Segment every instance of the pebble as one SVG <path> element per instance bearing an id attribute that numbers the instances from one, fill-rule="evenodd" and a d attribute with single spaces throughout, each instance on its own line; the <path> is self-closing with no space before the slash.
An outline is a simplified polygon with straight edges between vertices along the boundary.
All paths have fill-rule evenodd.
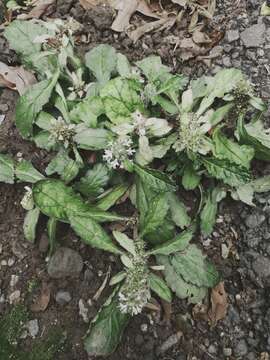
<path id="1" fill-rule="evenodd" d="M 79 314 L 83 319 L 84 322 L 87 323 L 89 322 L 88 313 L 88 309 L 85 305 L 83 299 L 80 299 L 78 303 L 79 309 Z"/>
<path id="2" fill-rule="evenodd" d="M 55 279 L 69 277 L 77 277 L 82 270 L 83 266 L 83 261 L 80 255 L 75 251 L 69 248 L 65 247 L 59 247 L 55 252 L 51 258 L 48 265 L 48 273 L 50 277 Z"/>
<path id="3" fill-rule="evenodd" d="M 168 351 L 168 350 L 179 342 L 183 334 L 180 331 L 172 335 L 164 342 L 157 348 L 156 353 L 158 356 Z"/>
<path id="4" fill-rule="evenodd" d="M 264 43 L 265 31 L 265 27 L 264 23 L 259 23 L 261 24 L 256 24 L 244 30 L 240 35 L 242 41 L 244 45 L 245 46 L 249 48 L 252 47 L 259 47 Z"/>
<path id="5" fill-rule="evenodd" d="M 232 355 L 232 349 L 230 348 L 224 348 L 223 351 L 224 356 L 229 357 Z"/>
<path id="6" fill-rule="evenodd" d="M 148 326 L 145 322 L 144 324 L 141 324 L 141 331 L 145 333 L 146 332 L 148 331 Z"/>
<path id="7" fill-rule="evenodd" d="M 36 319 L 32 320 L 30 320 L 27 324 L 26 326 L 28 330 L 31 337 L 34 338 L 38 335 L 39 329 L 39 327 L 38 320 Z"/>
<path id="8" fill-rule="evenodd" d="M 211 354 L 216 354 L 217 353 L 217 349 L 215 345 L 211 344 L 208 349 L 208 352 Z"/>
<path id="9" fill-rule="evenodd" d="M 240 36 L 240 35 L 238 30 L 228 30 L 226 34 L 227 41 L 230 43 L 238 40 Z"/>
<path id="10" fill-rule="evenodd" d="M 252 264 L 253 269 L 257 275 L 258 277 L 268 279 L 266 278 L 270 278 L 270 259 L 269 257 L 265 257 L 259 254 L 258 255 L 255 259 Z"/>
<path id="11" fill-rule="evenodd" d="M 19 276 L 13 274 L 12 276 L 11 274 L 10 287 L 14 288 L 17 283 L 19 279 Z"/>
<path id="12" fill-rule="evenodd" d="M 55 298 L 56 302 L 61 305 L 64 305 L 70 302 L 71 300 L 71 296 L 69 292 L 67 291 L 60 290 L 56 293 Z"/>
<path id="13" fill-rule="evenodd" d="M 20 290 L 16 290 L 10 294 L 9 297 L 9 303 L 11 304 L 13 304 L 17 303 L 20 298 L 21 293 Z"/>
<path id="14" fill-rule="evenodd" d="M 234 351 L 235 355 L 241 357 L 239 356 L 244 356 L 248 353 L 248 349 L 246 341 L 243 339 L 239 340 L 239 341 L 234 348 Z"/>
<path id="15" fill-rule="evenodd" d="M 15 259 L 13 258 L 9 258 L 8 261 L 7 265 L 10 267 L 14 265 L 15 263 Z"/>
<path id="16" fill-rule="evenodd" d="M 250 215 L 246 218 L 245 223 L 248 228 L 255 228 L 261 225 L 265 220 L 265 215 L 256 213 Z"/>

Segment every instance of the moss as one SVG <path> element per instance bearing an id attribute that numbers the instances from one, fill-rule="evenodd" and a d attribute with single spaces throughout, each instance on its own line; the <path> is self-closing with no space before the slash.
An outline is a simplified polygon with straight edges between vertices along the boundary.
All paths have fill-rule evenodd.
<path id="1" fill-rule="evenodd" d="M 60 328 L 55 327 L 51 328 L 47 336 L 39 340 L 33 340 L 31 350 L 26 352 L 19 343 L 21 335 L 24 329 L 24 325 L 28 319 L 28 313 L 25 307 L 21 305 L 17 305 L 10 312 L 10 313 L 4 316 L 0 320 L 0 359 L 7 360 L 55 360 L 55 355 L 64 349 L 65 336 Z"/>

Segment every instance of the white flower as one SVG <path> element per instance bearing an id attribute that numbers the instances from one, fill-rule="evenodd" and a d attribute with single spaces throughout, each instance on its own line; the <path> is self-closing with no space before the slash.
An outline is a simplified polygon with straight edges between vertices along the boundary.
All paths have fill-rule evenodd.
<path id="1" fill-rule="evenodd" d="M 130 159 L 136 151 L 132 148 L 132 141 L 130 137 L 125 135 L 126 136 L 120 136 L 114 141 L 112 141 L 108 143 L 108 147 L 104 152 L 103 159 L 108 163 L 109 167 L 115 169 L 119 168 L 123 168 L 124 164 L 124 161 Z"/>
<path id="2" fill-rule="evenodd" d="M 58 120 L 54 119 L 52 122 L 52 127 L 50 130 L 51 135 L 50 136 L 54 141 L 58 141 L 63 143 L 65 148 L 67 148 L 72 141 L 72 139 L 75 134 L 75 125 L 73 124 L 67 124 L 62 117 L 58 117 Z"/>
<path id="3" fill-rule="evenodd" d="M 144 242 L 142 239 L 138 239 L 134 242 L 135 248 L 135 255 L 129 259 L 131 260 L 132 266 L 126 269 L 126 279 L 124 285 L 122 286 L 118 296 L 119 302 L 119 307 L 120 311 L 124 313 L 128 313 L 132 315 L 136 315 L 140 313 L 151 297 L 150 289 L 149 285 L 148 278 L 149 273 L 147 265 L 147 257 L 145 253 L 144 246 Z"/>

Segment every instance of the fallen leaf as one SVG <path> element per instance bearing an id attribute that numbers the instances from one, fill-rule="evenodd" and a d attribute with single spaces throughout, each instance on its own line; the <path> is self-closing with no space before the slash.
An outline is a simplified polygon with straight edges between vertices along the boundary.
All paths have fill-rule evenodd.
<path id="1" fill-rule="evenodd" d="M 42 284 L 41 292 L 39 296 L 35 302 L 31 307 L 31 311 L 36 312 L 45 311 L 47 308 L 50 300 L 51 290 L 49 284 L 48 284 L 44 282 Z"/>
<path id="2" fill-rule="evenodd" d="M 172 0 L 172 2 L 181 6 L 184 7 L 187 5 L 187 0 Z"/>
<path id="3" fill-rule="evenodd" d="M 162 299 L 159 300 L 161 301 L 164 312 L 164 316 L 163 320 L 165 324 L 169 326 L 171 322 L 172 307 L 171 303 L 168 302 Z"/>
<path id="4" fill-rule="evenodd" d="M 228 305 L 227 295 L 224 288 L 224 283 L 220 282 L 216 287 L 212 289 L 211 296 L 211 308 L 208 313 L 208 315 L 211 325 L 214 326 L 216 325 L 218 321 L 226 317 Z"/>
<path id="5" fill-rule="evenodd" d="M 18 19 L 25 20 L 33 18 L 40 18 L 46 11 L 49 7 L 55 3 L 55 0 L 34 0 L 31 4 L 32 7 L 33 5 L 33 9 L 27 14 L 22 14 L 17 16 Z"/>
<path id="6" fill-rule="evenodd" d="M 192 35 L 192 40 L 193 38 L 194 43 L 199 44 L 204 44 L 211 43 L 212 41 L 207 34 L 198 30 L 195 30 Z"/>
<path id="7" fill-rule="evenodd" d="M 80 3 L 82 7 L 86 10 L 92 9 L 94 7 L 100 5 L 107 5 L 108 1 L 100 0 L 79 0 Z"/>
<path id="8" fill-rule="evenodd" d="M 166 28 L 169 28 L 173 26 L 176 20 L 176 17 L 171 17 L 169 18 L 165 18 L 148 23 L 146 23 L 130 33 L 129 36 L 133 41 L 135 43 L 146 33 L 150 32 L 154 30 L 162 30 Z"/>
<path id="9" fill-rule="evenodd" d="M 18 67 L 13 67 L 9 66 L 2 62 L 0 62 L 0 87 L 8 87 L 9 89 L 16 90 L 18 91 L 21 96 L 25 92 L 29 86 L 35 83 L 36 83 L 36 79 L 34 75 L 30 72 L 24 69 L 22 66 Z"/>
<path id="10" fill-rule="evenodd" d="M 129 26 L 130 24 L 130 19 L 133 14 L 137 11 L 148 17 L 159 18 L 159 16 L 158 16 L 152 12 L 147 3 L 145 0 L 110 0 L 110 4 L 114 9 L 118 10 L 118 13 L 112 25 L 112 30 L 119 32 L 125 31 Z"/>

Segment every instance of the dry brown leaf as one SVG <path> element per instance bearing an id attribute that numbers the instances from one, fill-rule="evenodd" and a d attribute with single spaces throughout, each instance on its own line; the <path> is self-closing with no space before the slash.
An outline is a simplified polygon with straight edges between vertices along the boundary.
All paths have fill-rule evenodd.
<path id="1" fill-rule="evenodd" d="M 130 33 L 129 36 L 133 41 L 135 43 L 145 34 L 154 30 L 161 30 L 163 29 L 172 27 L 176 20 L 176 17 L 170 18 L 165 18 L 148 23 L 146 23 Z"/>
<path id="2" fill-rule="evenodd" d="M 17 16 L 18 19 L 25 20 L 33 18 L 39 18 L 46 12 L 49 7 L 55 3 L 55 0 L 34 0 L 31 4 L 32 7 L 33 5 L 33 9 L 27 14 L 22 14 Z"/>
<path id="3" fill-rule="evenodd" d="M 16 90 L 18 91 L 21 96 L 25 92 L 29 86 L 35 83 L 36 83 L 36 79 L 34 75 L 30 72 L 24 69 L 22 66 L 18 67 L 13 67 L 9 66 L 2 62 L 0 62 L 0 87 L 8 87 L 9 89 Z"/>
<path id="4" fill-rule="evenodd" d="M 218 321 L 226 317 L 228 305 L 227 295 L 225 290 L 224 287 L 224 282 L 220 282 L 216 287 L 212 289 L 211 296 L 211 308 L 208 313 L 209 319 L 211 323 L 212 327 L 216 325 Z"/>
<path id="5" fill-rule="evenodd" d="M 203 320 L 207 321 L 208 319 L 208 306 L 204 304 L 199 304 L 201 303 L 197 304 L 193 307 L 192 312 L 193 318 L 196 320 Z"/>
<path id="6" fill-rule="evenodd" d="M 162 299 L 159 300 L 161 301 L 164 312 L 164 316 L 163 320 L 165 323 L 165 324 L 169 326 L 171 322 L 172 307 L 171 303 L 168 302 Z"/>
<path id="7" fill-rule="evenodd" d="M 145 0 L 110 0 L 110 4 L 114 9 L 118 10 L 118 13 L 112 25 L 112 30 L 119 32 L 125 31 L 129 26 L 130 24 L 130 19 L 133 14 L 137 11 L 140 12 L 146 16 L 155 18 L 159 18 L 160 17 L 153 13 Z"/>
<path id="8" fill-rule="evenodd" d="M 79 0 L 80 3 L 82 7 L 86 10 L 92 9 L 94 7 L 100 5 L 107 5 L 108 1 L 100 0 Z"/>
<path id="9" fill-rule="evenodd" d="M 50 300 L 51 290 L 49 284 L 48 284 L 44 282 L 42 284 L 41 292 L 39 296 L 35 302 L 31 307 L 31 311 L 36 312 L 45 311 L 47 308 Z"/>
<path id="10" fill-rule="evenodd" d="M 198 30 L 195 30 L 192 35 L 192 37 L 193 41 L 197 44 L 207 44 L 212 43 L 212 41 L 207 34 Z"/>
<path id="11" fill-rule="evenodd" d="M 172 0 L 172 2 L 181 6 L 184 7 L 187 5 L 187 0 Z"/>
<path id="12" fill-rule="evenodd" d="M 180 40 L 179 44 L 180 50 L 181 48 L 180 57 L 182 61 L 184 61 L 188 60 L 197 56 L 198 55 L 204 54 L 206 51 L 206 49 L 195 44 L 192 38 L 184 38 Z"/>

